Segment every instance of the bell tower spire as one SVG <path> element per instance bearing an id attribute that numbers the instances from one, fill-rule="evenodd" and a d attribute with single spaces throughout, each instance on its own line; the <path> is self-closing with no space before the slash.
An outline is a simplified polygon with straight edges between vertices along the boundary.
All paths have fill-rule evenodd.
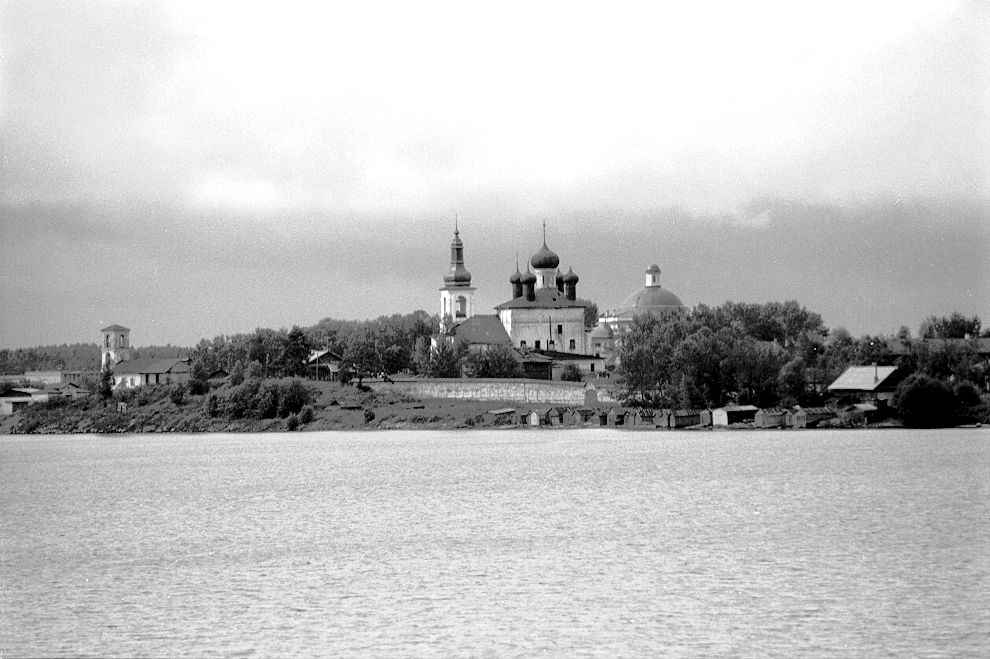
<path id="1" fill-rule="evenodd" d="M 455 213 L 455 231 L 450 247 L 450 269 L 444 277 L 444 285 L 440 290 L 440 314 L 441 332 L 449 331 L 453 326 L 471 317 L 474 310 L 474 303 L 473 299 L 475 288 L 471 286 L 471 274 L 464 266 L 464 246 L 459 234 L 459 219 Z"/>

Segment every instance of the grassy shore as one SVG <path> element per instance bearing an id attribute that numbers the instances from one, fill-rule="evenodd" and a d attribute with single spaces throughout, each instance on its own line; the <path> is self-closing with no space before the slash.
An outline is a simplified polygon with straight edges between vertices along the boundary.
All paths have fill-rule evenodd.
<path id="1" fill-rule="evenodd" d="M 184 394 L 178 403 L 167 387 L 155 387 L 102 401 L 94 398 L 74 400 L 63 399 L 31 406 L 0 421 L 0 434 L 32 433 L 49 434 L 96 433 L 215 432 L 258 432 L 452 428 L 493 427 L 516 424 L 516 419 L 511 420 L 489 413 L 499 409 L 512 408 L 522 411 L 519 403 L 500 401 L 466 401 L 443 399 L 416 399 L 389 392 L 377 392 L 357 386 L 305 381 L 305 386 L 311 396 L 301 411 L 260 419 L 256 415 L 229 413 L 230 401 L 236 397 L 237 388 L 223 384 L 201 395 Z M 216 401 L 211 412 L 210 396 Z M 280 381 L 264 381 L 270 385 Z"/>

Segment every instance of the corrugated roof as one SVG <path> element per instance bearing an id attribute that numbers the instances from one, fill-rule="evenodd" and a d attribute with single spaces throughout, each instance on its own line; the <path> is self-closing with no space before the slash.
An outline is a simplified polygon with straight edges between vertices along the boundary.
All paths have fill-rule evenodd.
<path id="1" fill-rule="evenodd" d="M 590 305 L 585 301 L 580 299 L 574 300 L 568 300 L 563 292 L 553 289 L 544 288 L 536 291 L 533 301 L 527 300 L 525 296 L 520 297 L 503 303 L 495 307 L 497 310 L 523 308 L 585 308 Z"/>
<path id="2" fill-rule="evenodd" d="M 894 366 L 874 366 L 850 366 L 831 384 L 826 388 L 832 390 L 873 391 L 882 385 L 898 369 Z"/>
<path id="3" fill-rule="evenodd" d="M 511 340 L 502 323 L 496 315 L 491 314 L 487 315 L 476 315 L 457 325 L 454 329 L 454 334 L 457 340 L 473 344 L 504 344 L 511 345 Z"/>
<path id="4" fill-rule="evenodd" d="M 167 359 L 140 359 L 121 362 L 113 366 L 113 371 L 115 375 L 129 374 L 151 374 L 174 373 L 185 373 L 189 372 L 189 366 L 182 360 L 171 358 Z"/>

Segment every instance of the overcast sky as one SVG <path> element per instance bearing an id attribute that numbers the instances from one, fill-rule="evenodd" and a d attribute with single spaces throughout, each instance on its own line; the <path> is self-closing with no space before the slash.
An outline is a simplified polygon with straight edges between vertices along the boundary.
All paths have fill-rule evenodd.
<path id="1" fill-rule="evenodd" d="M 509 275 L 541 245 L 541 223 L 546 220 L 550 247 L 581 277 L 577 292 L 610 309 L 643 282 L 643 270 L 659 262 L 664 283 L 687 304 L 794 299 L 855 334 L 887 332 L 956 310 L 990 321 L 990 17 L 987 2 L 914 1 L 557 3 L 181 2 L 1 0 L 0 7 L 2 170 L 0 212 L 0 348 L 97 340 L 99 328 L 114 322 L 131 327 L 133 344 L 189 344 L 221 334 L 425 309 L 436 314 L 456 213 L 481 311 L 510 297 Z"/>

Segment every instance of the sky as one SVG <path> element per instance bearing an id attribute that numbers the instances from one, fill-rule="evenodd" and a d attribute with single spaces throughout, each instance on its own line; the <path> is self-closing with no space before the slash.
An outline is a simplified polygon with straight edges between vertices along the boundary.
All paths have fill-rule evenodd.
<path id="1" fill-rule="evenodd" d="M 687 305 L 795 300 L 856 335 L 918 328 L 925 316 L 958 311 L 990 322 L 990 7 L 983 1 L 684 2 L 608 3 L 552 2 L 201 2 L 0 0 L 0 348 L 98 341 L 100 328 L 115 322 L 129 327 L 134 345 L 189 345 L 217 335 L 315 323 L 324 317 L 362 319 L 423 309 L 436 314 L 456 217 L 480 313 L 512 297 L 508 277 L 541 246 L 545 221 L 548 245 L 579 275 L 578 294 L 610 310 L 641 284 L 649 264 L 660 264 L 663 283 Z"/>

